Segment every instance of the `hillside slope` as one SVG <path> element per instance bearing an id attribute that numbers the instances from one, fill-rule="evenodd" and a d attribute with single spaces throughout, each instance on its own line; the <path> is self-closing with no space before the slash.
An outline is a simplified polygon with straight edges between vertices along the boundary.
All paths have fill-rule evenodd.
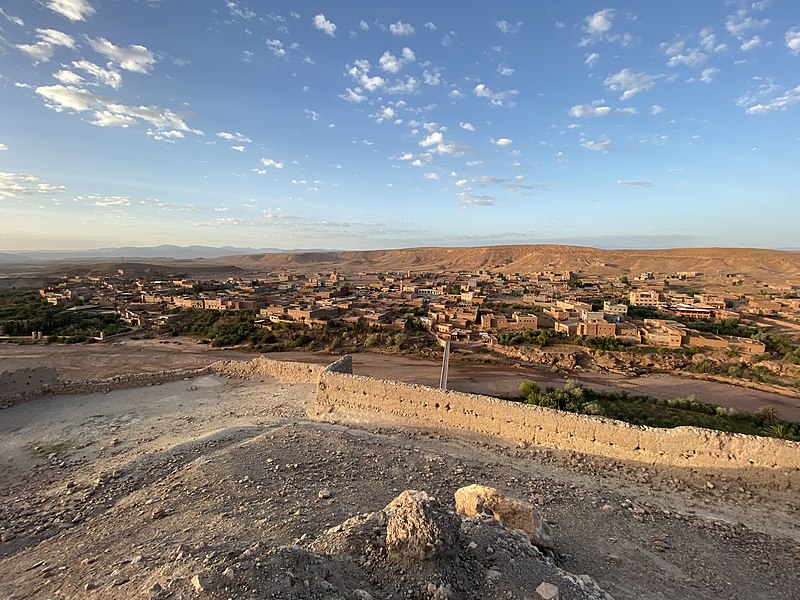
<path id="1" fill-rule="evenodd" d="M 553 245 L 518 245 L 463 248 L 439 248 L 433 247 L 387 250 L 261 254 L 225 257 L 225 262 L 247 270 L 256 269 L 271 271 L 284 270 L 296 272 L 337 270 L 347 273 L 366 271 L 426 271 L 486 269 L 508 273 L 527 273 L 546 270 L 573 270 L 589 274 L 622 275 L 637 274 L 644 271 L 667 273 L 681 271 L 696 271 L 708 274 L 725 273 L 737 273 L 761 279 L 800 277 L 800 252 L 739 248 L 697 248 L 654 250 L 604 250 L 588 247 Z"/>

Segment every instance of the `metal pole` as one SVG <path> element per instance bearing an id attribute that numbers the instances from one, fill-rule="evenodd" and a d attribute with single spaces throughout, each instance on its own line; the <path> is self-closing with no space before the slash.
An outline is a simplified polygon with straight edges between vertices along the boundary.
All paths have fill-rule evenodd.
<path id="1" fill-rule="evenodd" d="M 450 344 L 450 340 L 446 340 L 444 347 L 444 351 L 442 367 L 440 381 L 440 389 L 447 390 L 448 368 L 449 364 Z"/>

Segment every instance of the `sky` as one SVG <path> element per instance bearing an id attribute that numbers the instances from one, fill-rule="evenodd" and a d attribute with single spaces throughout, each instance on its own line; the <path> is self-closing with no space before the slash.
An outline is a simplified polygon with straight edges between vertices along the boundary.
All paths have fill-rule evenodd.
<path id="1" fill-rule="evenodd" d="M 795 0 L 678 0 L 645 2 L 535 1 L 273 2 L 248 0 L 6 0 L 0 4 L 0 250 L 69 249 L 167 244 L 251 247 L 353 249 L 553 242 L 616 248 L 709 246 L 797 248 L 800 242 L 800 3 Z"/>

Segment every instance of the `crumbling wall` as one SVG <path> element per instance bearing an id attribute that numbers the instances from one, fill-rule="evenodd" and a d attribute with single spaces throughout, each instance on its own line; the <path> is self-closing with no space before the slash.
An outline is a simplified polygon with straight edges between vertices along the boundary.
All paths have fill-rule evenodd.
<path id="1" fill-rule="evenodd" d="M 231 360 L 214 362 L 209 368 L 214 372 L 224 375 L 241 378 L 252 378 L 262 376 L 270 377 L 285 383 L 316 383 L 326 366 L 306 363 L 282 361 L 276 361 L 261 356 L 249 361 L 239 361 Z"/>
<path id="2" fill-rule="evenodd" d="M 62 381 L 54 380 L 50 383 L 46 383 L 34 389 L 7 394 L 0 387 L 0 409 L 7 408 L 38 397 L 48 395 L 101 393 L 117 389 L 151 386 L 178 380 L 198 377 L 210 373 L 209 367 L 194 369 L 182 369 L 143 373 L 123 374 L 104 379 L 76 380 L 66 380 Z"/>
<path id="3" fill-rule="evenodd" d="M 57 370 L 51 366 L 39 366 L 22 368 L 12 371 L 4 371 L 0 372 L 0 395 L 5 396 L 25 392 L 40 390 L 44 386 L 56 382 L 58 378 Z"/>
<path id="4" fill-rule="evenodd" d="M 692 427 L 682 427 L 667 429 L 644 427 L 604 418 L 581 415 L 483 396 L 443 390 L 423 386 L 326 371 L 320 379 L 317 397 L 318 410 L 341 408 L 372 411 L 420 422 L 498 436 L 507 440 L 560 450 L 572 451 L 615 459 L 680 467 L 722 469 L 749 467 L 791 470 L 800 475 L 800 443 L 770 438 L 727 433 Z"/>

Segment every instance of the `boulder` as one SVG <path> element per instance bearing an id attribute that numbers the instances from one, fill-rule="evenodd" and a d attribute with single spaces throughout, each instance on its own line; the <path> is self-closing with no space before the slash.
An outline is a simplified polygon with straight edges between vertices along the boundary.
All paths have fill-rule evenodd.
<path id="1" fill-rule="evenodd" d="M 386 544 L 389 557 L 400 562 L 413 562 L 454 556 L 458 551 L 459 529 L 461 521 L 459 516 L 448 511 L 425 492 L 413 490 L 406 490 L 385 507 L 384 512 L 387 516 L 386 533 Z"/>
<path id="2" fill-rule="evenodd" d="M 492 516 L 510 529 L 521 529 L 527 533 L 532 543 L 542 546 L 549 546 L 552 540 L 552 535 L 550 527 L 543 519 L 540 510 L 529 503 L 503 494 L 494 488 L 477 484 L 459 488 L 455 493 L 456 513 L 469 517 L 484 513 Z"/>

